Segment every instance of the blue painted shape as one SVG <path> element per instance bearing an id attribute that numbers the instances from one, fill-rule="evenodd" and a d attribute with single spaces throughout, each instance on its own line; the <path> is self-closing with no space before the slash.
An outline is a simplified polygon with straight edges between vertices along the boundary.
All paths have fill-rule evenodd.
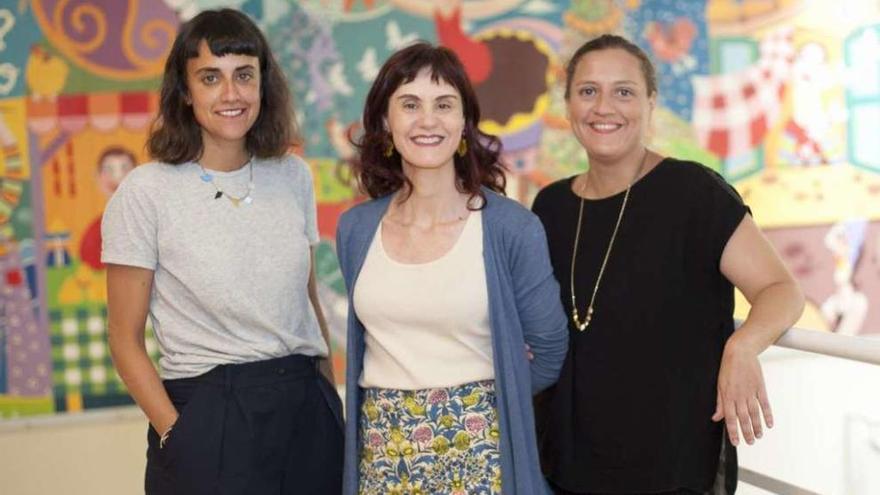
<path id="1" fill-rule="evenodd" d="M 629 39 L 639 45 L 651 58 L 657 70 L 659 103 L 686 120 L 691 120 L 693 101 L 693 88 L 691 82 L 691 77 L 698 74 L 710 74 L 708 29 L 705 11 L 705 1 L 673 0 L 654 0 L 650 2 L 643 2 L 638 10 L 628 13 L 625 23 L 625 29 Z M 687 55 L 674 62 L 665 62 L 659 57 L 646 32 L 646 28 L 651 21 L 656 22 L 667 28 L 680 19 L 688 19 L 696 28 L 693 40 Z"/>

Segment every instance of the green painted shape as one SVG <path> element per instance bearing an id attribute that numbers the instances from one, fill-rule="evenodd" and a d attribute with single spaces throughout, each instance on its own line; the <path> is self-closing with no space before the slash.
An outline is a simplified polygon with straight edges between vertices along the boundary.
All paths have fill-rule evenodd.
<path id="1" fill-rule="evenodd" d="M 351 178 L 350 169 L 347 164 L 332 158 L 309 158 L 308 161 L 313 167 L 317 180 L 317 187 L 315 194 L 318 202 L 323 203 L 336 203 L 346 201 L 353 199 L 355 195 L 353 185 L 348 183 Z"/>
<path id="2" fill-rule="evenodd" d="M 0 395 L 0 419 L 12 419 L 22 417 L 50 414 L 55 413 L 54 403 L 52 396 L 38 397 L 33 398 L 27 397 Z"/>
<path id="3" fill-rule="evenodd" d="M 323 284 L 329 287 L 336 293 L 342 295 L 347 294 L 335 251 L 327 241 L 321 241 L 315 249 L 315 268 L 317 279 Z"/>

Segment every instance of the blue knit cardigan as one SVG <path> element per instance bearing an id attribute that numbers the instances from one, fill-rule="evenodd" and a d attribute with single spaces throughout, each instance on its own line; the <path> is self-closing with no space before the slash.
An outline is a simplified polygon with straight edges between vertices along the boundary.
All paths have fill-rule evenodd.
<path id="1" fill-rule="evenodd" d="M 486 206 L 482 211 L 483 253 L 488 293 L 500 435 L 502 488 L 504 495 L 537 495 L 550 493 L 539 467 L 531 396 L 557 381 L 568 346 L 567 322 L 561 303 L 558 284 L 553 275 L 544 230 L 538 218 L 518 203 L 484 188 Z M 356 315 L 352 301 L 353 289 L 371 243 L 391 200 L 391 195 L 354 206 L 341 216 L 337 232 L 337 252 L 348 293 L 349 306 L 347 332 L 345 460 L 343 494 L 354 495 L 358 492 L 358 465 L 359 459 L 358 424 L 362 396 L 358 381 L 362 370 L 365 347 L 364 328 Z M 529 363 L 524 347 L 527 342 L 535 358 Z"/>

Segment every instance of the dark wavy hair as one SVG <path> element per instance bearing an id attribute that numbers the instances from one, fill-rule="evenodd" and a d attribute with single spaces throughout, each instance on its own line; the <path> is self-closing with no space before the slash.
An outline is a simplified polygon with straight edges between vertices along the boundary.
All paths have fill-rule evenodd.
<path id="1" fill-rule="evenodd" d="M 444 81 L 457 89 L 461 96 L 465 123 L 462 137 L 467 140 L 467 151 L 464 156 L 454 155 L 454 165 L 456 177 L 456 187 L 460 192 L 469 194 L 472 200 L 477 197 L 485 200 L 481 185 L 503 195 L 506 183 L 503 167 L 499 160 L 502 147 L 499 138 L 479 131 L 480 113 L 477 98 L 459 58 L 448 48 L 436 47 L 426 42 L 418 42 L 395 52 L 383 65 L 371 87 L 367 96 L 362 117 L 363 134 L 352 143 L 359 149 L 360 156 L 353 164 L 353 172 L 361 190 L 372 198 L 384 196 L 405 187 L 405 199 L 412 191 L 412 185 L 403 172 L 400 154 L 395 151 L 390 157 L 385 156 L 385 152 L 391 142 L 391 136 L 384 128 L 384 119 L 387 115 L 390 98 L 397 88 L 414 80 L 422 69 L 429 68 L 433 82 Z M 485 201 L 480 201 L 481 208 Z"/>
<path id="2" fill-rule="evenodd" d="M 259 59 L 261 87 L 261 105 L 259 115 L 246 136 L 246 151 L 259 158 L 280 157 L 298 140 L 298 136 L 290 94 L 285 77 L 265 38 L 253 21 L 244 14 L 232 9 L 205 10 L 181 26 L 166 62 L 161 89 L 159 114 L 154 121 L 147 143 L 147 150 L 154 159 L 174 165 L 198 159 L 203 151 L 201 127 L 195 118 L 191 105 L 187 105 L 187 63 L 189 59 L 197 57 L 200 44 L 204 39 L 213 55 L 221 57 L 230 54 L 253 56 Z"/>
<path id="3" fill-rule="evenodd" d="M 610 49 L 622 49 L 635 57 L 639 60 L 641 71 L 644 77 L 649 96 L 657 94 L 657 78 L 655 68 L 647 54 L 638 46 L 620 35 L 604 34 L 582 44 L 573 54 L 566 67 L 566 80 L 565 99 L 569 100 L 572 81 L 577 65 L 581 58 L 589 52 Z"/>

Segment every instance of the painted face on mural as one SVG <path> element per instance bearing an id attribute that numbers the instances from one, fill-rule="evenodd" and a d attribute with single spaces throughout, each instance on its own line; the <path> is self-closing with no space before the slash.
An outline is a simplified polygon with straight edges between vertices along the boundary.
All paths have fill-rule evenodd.
<path id="1" fill-rule="evenodd" d="M 392 136 L 395 147 L 402 156 L 404 167 L 427 168 L 439 168 L 447 165 L 452 166 L 454 155 L 460 142 L 465 123 L 461 94 L 456 88 L 441 79 L 436 82 L 432 81 L 430 69 L 423 69 L 413 81 L 401 85 L 390 97 L 387 111 L 386 124 Z"/>
<path id="2" fill-rule="evenodd" d="M 206 42 L 202 41 L 199 47 L 199 56 L 187 61 L 187 86 L 189 91 L 188 100 L 192 107 L 195 118 L 201 127 L 204 145 L 208 147 L 214 145 L 225 147 L 231 144 L 239 144 L 243 146 L 247 133 L 258 117 L 260 110 L 260 66 L 258 57 L 244 55 L 230 54 L 220 57 L 212 54 Z"/>
<path id="3" fill-rule="evenodd" d="M 135 164 L 130 156 L 124 153 L 113 153 L 105 156 L 99 165 L 98 183 L 103 193 L 108 196 L 112 195 L 116 190 L 124 178 L 135 166 Z"/>
<path id="4" fill-rule="evenodd" d="M 624 50 L 615 48 L 589 52 L 583 56 L 577 65 L 572 79 L 571 94 L 567 103 L 568 114 L 573 132 L 581 144 L 587 151 L 591 161 L 612 164 L 641 156 L 655 102 L 655 95 L 648 95 L 647 86 L 638 59 Z"/>

